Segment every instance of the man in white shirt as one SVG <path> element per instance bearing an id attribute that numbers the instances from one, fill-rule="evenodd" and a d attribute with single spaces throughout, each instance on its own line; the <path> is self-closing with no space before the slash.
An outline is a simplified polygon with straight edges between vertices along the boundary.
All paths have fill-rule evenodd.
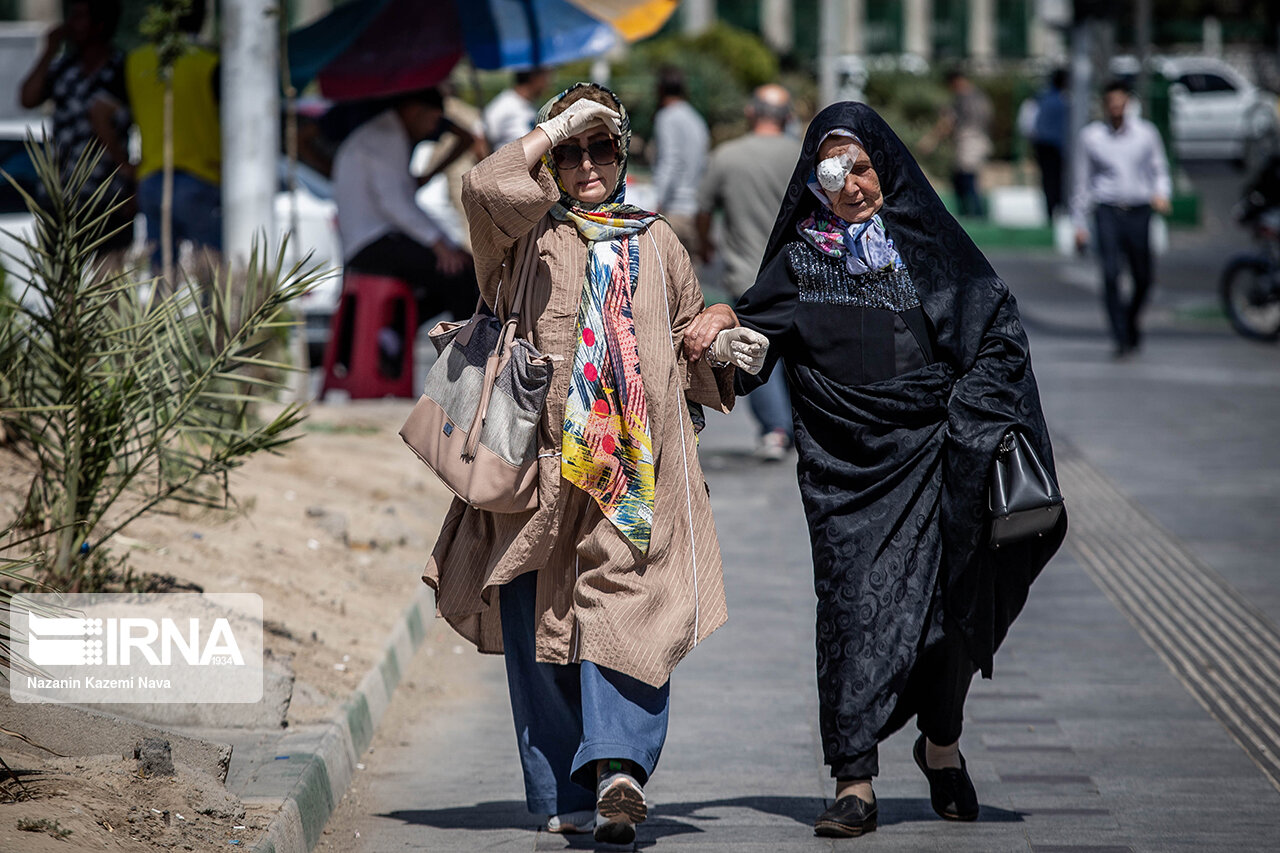
<path id="1" fill-rule="evenodd" d="M 535 103 L 550 82 L 550 71 L 542 68 L 516 72 L 514 85 L 500 93 L 484 108 L 483 117 L 486 136 L 491 149 L 495 151 L 504 145 L 522 137 L 531 131 L 536 123 L 538 104 Z"/>
<path id="2" fill-rule="evenodd" d="M 365 122 L 344 140 L 335 154 L 333 169 L 333 192 L 338 211 L 338 226 L 346 267 L 364 272 L 397 277 L 409 283 L 417 300 L 419 319 L 424 322 L 443 311 L 458 319 L 470 316 L 478 300 L 478 291 L 470 256 L 454 244 L 436 222 L 414 201 L 419 182 L 410 172 L 411 155 L 418 142 L 435 136 L 443 116 L 443 103 L 439 91 L 425 90 L 399 96 L 394 105 Z"/>
<path id="3" fill-rule="evenodd" d="M 1092 211 L 1104 285 L 1104 298 L 1117 358 L 1137 350 L 1140 344 L 1139 316 L 1153 280 L 1153 262 L 1149 239 L 1151 212 L 1167 214 L 1170 209 L 1171 180 L 1164 146 L 1158 131 L 1151 123 L 1135 115 L 1126 115 L 1130 94 L 1124 83 L 1112 82 L 1103 93 L 1104 119 L 1092 122 L 1081 130 L 1074 154 L 1072 210 L 1078 248 L 1082 250 L 1089 244 L 1088 215 Z M 1122 258 L 1127 259 L 1133 282 L 1133 293 L 1127 301 L 1122 297 L 1119 286 Z"/>

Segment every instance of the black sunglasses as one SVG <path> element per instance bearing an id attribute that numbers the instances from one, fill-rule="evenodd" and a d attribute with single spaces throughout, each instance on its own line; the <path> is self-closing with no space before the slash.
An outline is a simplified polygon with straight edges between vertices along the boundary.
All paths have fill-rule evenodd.
<path id="1" fill-rule="evenodd" d="M 564 169 L 575 169 L 582 163 L 584 152 L 597 166 L 607 166 L 617 163 L 619 159 L 618 141 L 612 137 L 590 141 L 585 149 L 574 143 L 558 145 L 551 149 L 551 154 L 556 167 Z"/>

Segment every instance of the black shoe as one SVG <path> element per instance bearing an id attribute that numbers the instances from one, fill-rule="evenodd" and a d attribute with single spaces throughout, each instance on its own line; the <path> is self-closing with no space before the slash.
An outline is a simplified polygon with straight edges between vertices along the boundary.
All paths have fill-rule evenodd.
<path id="1" fill-rule="evenodd" d="M 975 821 L 979 814 L 979 805 L 974 787 L 967 771 L 964 758 L 960 755 L 961 768 L 932 769 L 927 766 L 925 758 L 925 737 L 923 733 L 914 745 L 913 755 L 917 764 L 925 775 L 929 782 L 932 807 L 938 815 L 948 820 L 961 821 Z"/>
<path id="2" fill-rule="evenodd" d="M 839 799 L 818 817 L 815 823 L 815 836 L 842 838 L 860 836 L 876 829 L 878 808 L 876 802 L 867 802 L 853 795 L 850 795 Z"/>

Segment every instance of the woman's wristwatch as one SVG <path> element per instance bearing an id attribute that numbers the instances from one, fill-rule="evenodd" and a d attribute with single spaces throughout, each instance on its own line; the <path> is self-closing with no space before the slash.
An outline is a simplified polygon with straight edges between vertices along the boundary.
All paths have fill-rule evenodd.
<path id="1" fill-rule="evenodd" d="M 705 358 L 713 368 L 725 368 L 730 366 L 731 362 L 726 361 L 722 362 L 717 360 L 713 354 L 713 345 L 709 345 L 705 352 Z"/>

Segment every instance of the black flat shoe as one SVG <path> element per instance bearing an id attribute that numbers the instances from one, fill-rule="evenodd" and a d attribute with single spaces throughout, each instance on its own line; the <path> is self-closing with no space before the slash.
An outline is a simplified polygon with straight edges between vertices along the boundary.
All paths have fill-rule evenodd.
<path id="1" fill-rule="evenodd" d="M 876 829 L 878 808 L 874 801 L 869 803 L 855 796 L 851 795 L 839 799 L 818 817 L 815 823 L 815 835 L 824 837 L 843 838 L 860 836 Z"/>
<path id="2" fill-rule="evenodd" d="M 979 814 L 979 805 L 974 787 L 967 771 L 964 758 L 960 756 L 961 768 L 930 769 L 925 762 L 925 737 L 923 733 L 914 745 L 913 755 L 917 764 L 929 781 L 932 808 L 938 815 L 947 820 L 960 821 L 975 821 Z"/>

